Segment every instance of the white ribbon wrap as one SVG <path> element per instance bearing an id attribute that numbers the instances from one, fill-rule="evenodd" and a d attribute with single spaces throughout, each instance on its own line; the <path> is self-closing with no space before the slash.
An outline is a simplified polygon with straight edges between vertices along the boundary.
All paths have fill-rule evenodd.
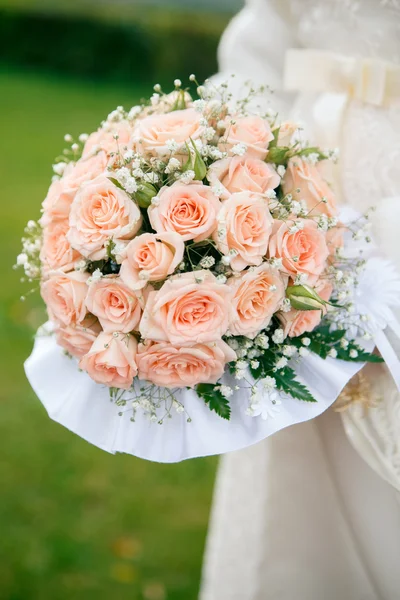
<path id="1" fill-rule="evenodd" d="M 332 404 L 351 377 L 362 368 L 363 363 L 348 363 L 328 358 L 324 360 L 312 354 L 304 358 L 296 368 L 299 380 L 305 382 L 318 402 L 311 403 L 299 401 L 289 397 L 282 399 L 279 412 L 265 421 L 260 417 L 253 418 L 245 414 L 249 399 L 246 391 L 237 392 L 230 399 L 232 410 L 231 420 L 227 421 L 210 411 L 203 401 L 191 390 L 179 390 L 179 401 L 183 403 L 192 420 L 189 424 L 186 415 L 175 413 L 161 425 L 150 421 L 138 411 L 135 423 L 131 422 L 129 410 L 119 417 L 120 408 L 110 401 L 108 389 L 95 383 L 85 372 L 80 372 L 76 361 L 67 357 L 53 336 L 37 336 L 33 352 L 25 364 L 26 374 L 31 385 L 52 419 L 61 424 L 91 443 L 111 453 L 122 452 L 157 462 L 176 462 L 195 457 L 224 453 L 252 445 L 288 426 L 315 418 Z"/>

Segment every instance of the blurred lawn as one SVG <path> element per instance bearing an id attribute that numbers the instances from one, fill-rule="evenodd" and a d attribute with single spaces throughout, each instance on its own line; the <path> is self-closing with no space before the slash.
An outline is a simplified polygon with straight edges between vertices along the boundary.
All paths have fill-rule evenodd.
<path id="1" fill-rule="evenodd" d="M 23 304 L 18 299 L 25 289 L 19 282 L 20 273 L 11 268 L 19 249 L 20 239 L 26 221 L 37 216 L 50 179 L 52 160 L 62 147 L 64 134 L 93 130 L 107 113 L 119 104 L 130 106 L 152 90 L 79 83 L 29 74 L 0 72 L 0 142 L 1 198 L 0 239 L 2 259 L 0 297 L 1 371 L 0 408 L 0 598 L 10 600 L 111 600 L 191 600 L 196 598 L 216 459 L 195 460 L 176 465 L 157 465 L 123 455 L 111 456 L 89 445 L 50 420 L 25 380 L 22 363 L 31 350 L 33 329 L 44 317 L 39 296 L 32 296 Z"/>

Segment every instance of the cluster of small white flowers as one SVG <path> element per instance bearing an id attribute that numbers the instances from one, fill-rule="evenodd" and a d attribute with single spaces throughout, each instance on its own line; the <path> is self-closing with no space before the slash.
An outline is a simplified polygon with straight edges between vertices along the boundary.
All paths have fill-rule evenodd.
<path id="1" fill-rule="evenodd" d="M 292 234 L 296 233 L 304 228 L 304 222 L 302 221 L 294 221 L 293 225 L 289 226 L 289 233 Z"/>
<path id="2" fill-rule="evenodd" d="M 130 170 L 126 167 L 122 167 L 115 172 L 115 178 L 126 191 L 130 194 L 135 193 L 138 189 L 138 184 L 135 178 L 131 174 Z"/>
<path id="3" fill-rule="evenodd" d="M 215 258 L 212 256 L 206 256 L 202 258 L 199 264 L 202 268 L 209 269 L 215 264 Z"/>
<path id="4" fill-rule="evenodd" d="M 186 184 L 190 184 L 195 178 L 195 172 L 190 169 L 181 174 L 176 173 L 177 177 L 181 183 Z"/>
<path id="5" fill-rule="evenodd" d="M 107 124 L 120 122 L 121 121 L 125 119 L 126 115 L 126 114 L 122 106 L 118 106 L 117 108 L 110 113 L 107 117 L 106 122 Z"/>
<path id="6" fill-rule="evenodd" d="M 181 164 L 179 160 L 173 157 L 168 161 L 167 167 L 166 165 L 165 170 L 165 174 L 170 174 L 175 172 L 181 168 Z"/>
<path id="7" fill-rule="evenodd" d="M 103 276 L 103 275 L 100 269 L 96 269 L 92 274 L 87 280 L 86 282 L 89 286 L 94 283 L 98 282 Z"/>
<path id="8" fill-rule="evenodd" d="M 232 396 L 234 392 L 234 391 L 232 388 L 232 387 L 225 385 L 221 385 L 215 388 L 215 389 L 219 391 L 225 398 L 228 398 Z"/>
<path id="9" fill-rule="evenodd" d="M 231 152 L 233 155 L 242 156 L 246 153 L 247 149 L 247 145 L 241 142 L 232 147 Z"/>
<path id="10" fill-rule="evenodd" d="M 39 278 L 41 273 L 40 262 L 40 253 L 42 242 L 41 236 L 42 232 L 40 224 L 35 221 L 29 220 L 25 229 L 25 235 L 22 239 L 22 252 L 17 257 L 15 268 L 20 267 L 24 269 L 25 276 L 31 281 Z"/>
<path id="11" fill-rule="evenodd" d="M 284 341 L 285 337 L 285 335 L 283 329 L 279 328 L 277 328 L 274 332 L 272 336 L 272 341 L 276 344 L 280 344 Z"/>

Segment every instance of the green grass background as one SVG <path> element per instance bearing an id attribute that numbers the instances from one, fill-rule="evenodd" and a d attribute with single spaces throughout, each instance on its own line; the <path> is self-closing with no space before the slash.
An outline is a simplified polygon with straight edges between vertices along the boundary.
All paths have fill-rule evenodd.
<path id="1" fill-rule="evenodd" d="M 151 87 L 115 86 L 2 70 L 0 76 L 0 239 L 1 248 L 0 313 L 1 382 L 0 392 L 0 598 L 10 600 L 166 600 L 191 600 L 196 599 L 216 462 L 215 458 L 194 460 L 175 465 L 158 465 L 123 455 L 112 456 L 91 446 L 49 419 L 24 377 L 23 362 L 30 352 L 35 328 L 44 318 L 42 303 L 37 294 L 20 303 L 19 297 L 27 288 L 18 281 L 22 273 L 12 270 L 26 220 L 37 217 L 50 180 L 52 160 L 63 146 L 63 134 L 93 130 L 107 113 L 118 105 L 131 106 L 142 96 L 151 93 Z"/>

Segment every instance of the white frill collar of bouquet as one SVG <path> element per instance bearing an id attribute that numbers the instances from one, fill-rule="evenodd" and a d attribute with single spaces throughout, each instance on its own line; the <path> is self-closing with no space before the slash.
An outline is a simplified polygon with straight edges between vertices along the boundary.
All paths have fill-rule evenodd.
<path id="1" fill-rule="evenodd" d="M 286 427 L 315 418 L 331 406 L 349 380 L 363 367 L 363 363 L 339 361 L 333 358 L 323 359 L 311 353 L 292 365 L 299 380 L 308 387 L 316 402 L 306 402 L 294 399 L 275 390 L 271 392 L 260 390 L 260 415 L 254 418 L 248 415 L 250 390 L 243 388 L 229 398 L 233 414 L 228 422 L 209 409 L 193 390 L 180 390 L 175 394 L 187 412 L 171 411 L 171 418 L 165 419 L 163 425 L 151 421 L 138 410 L 134 422 L 130 421 L 132 412 L 121 408 L 111 401 L 108 388 L 97 384 L 85 372 L 79 371 L 76 361 L 67 357 L 52 335 L 38 335 L 31 355 L 25 364 L 26 373 L 31 385 L 52 419 L 61 424 L 91 443 L 111 453 L 121 452 L 157 462 L 176 462 L 191 458 L 224 453 L 244 448 L 260 441 Z M 370 314 L 368 328 L 374 340 L 362 344 L 370 351 L 376 344 L 400 389 L 400 363 L 383 331 L 389 325 L 400 336 L 400 328 L 390 307 L 399 303 L 400 283 L 391 263 L 377 256 L 368 248 L 368 262 L 359 282 L 356 297 L 356 310 L 361 314 Z M 341 215 L 341 221 L 350 222 L 356 214 L 347 208 Z M 231 376 L 226 375 L 223 383 L 232 384 Z"/>

